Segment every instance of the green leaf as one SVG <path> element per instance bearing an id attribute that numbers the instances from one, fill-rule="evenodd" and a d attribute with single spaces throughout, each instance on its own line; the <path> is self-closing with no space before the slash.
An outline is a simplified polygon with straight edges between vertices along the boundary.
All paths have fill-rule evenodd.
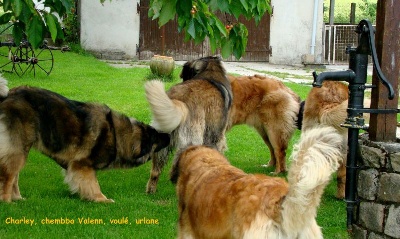
<path id="1" fill-rule="evenodd" d="M 64 32 L 59 23 L 57 22 L 56 26 L 57 28 L 57 39 L 64 39 Z"/>
<path id="2" fill-rule="evenodd" d="M 194 39 L 196 38 L 196 31 L 194 19 L 190 19 L 192 20 L 190 21 L 187 29 L 187 33 Z"/>
<path id="3" fill-rule="evenodd" d="M 232 44 L 231 40 L 228 40 L 221 43 L 221 54 L 223 58 L 228 58 L 232 53 Z"/>
<path id="4" fill-rule="evenodd" d="M 217 43 L 215 38 L 211 37 L 210 36 L 209 40 L 212 54 L 214 54 L 216 50 L 217 46 Z"/>
<path id="5" fill-rule="evenodd" d="M 223 12 L 230 13 L 229 3 L 228 0 L 217 0 L 217 4 L 218 4 L 217 6 L 220 11 Z"/>
<path id="6" fill-rule="evenodd" d="M 54 43 L 57 37 L 57 23 L 58 21 L 56 17 L 52 14 L 47 13 L 46 15 L 45 13 L 45 20 L 52 39 Z"/>
<path id="7" fill-rule="evenodd" d="M 177 0 L 176 7 L 176 13 L 181 16 L 183 15 L 188 16 L 190 16 L 190 12 L 192 7 L 192 1 L 184 0 Z"/>
<path id="8" fill-rule="evenodd" d="M 247 15 L 245 11 L 244 13 L 242 6 L 239 2 L 235 2 L 230 5 L 230 11 L 234 16 L 237 20 L 241 14 L 242 16 L 242 14 L 246 16 L 247 19 Z"/>
<path id="9" fill-rule="evenodd" d="M 196 37 L 194 40 L 194 41 L 196 45 L 202 43 L 207 35 L 205 32 L 201 31 L 199 32 L 197 32 Z"/>
<path id="10" fill-rule="evenodd" d="M 233 48 L 233 55 L 234 55 L 236 59 L 239 59 L 243 56 L 241 55 L 245 52 L 241 49 L 243 48 Z"/>
<path id="11" fill-rule="evenodd" d="M 21 21 L 25 23 L 30 21 L 31 18 L 33 14 L 29 7 L 23 7 L 22 11 L 19 17 L 19 21 Z M 26 6 L 25 2 L 24 5 Z"/>
<path id="12" fill-rule="evenodd" d="M 210 7 L 211 11 L 215 12 L 216 11 L 219 9 L 218 0 L 210 0 L 208 3 L 208 4 Z"/>
<path id="13" fill-rule="evenodd" d="M 240 1 L 242 5 L 246 12 L 247 10 L 248 12 L 249 7 L 247 1 L 248 0 L 240 0 Z"/>
<path id="14" fill-rule="evenodd" d="M 11 14 L 13 13 L 6 13 L 0 16 L 0 25 L 5 24 L 7 24 L 10 20 L 13 15 Z"/>
<path id="15" fill-rule="evenodd" d="M 23 37 L 24 24 L 20 22 L 18 22 L 14 24 L 13 29 L 13 34 L 14 42 L 17 44 L 15 45 L 20 45 L 21 42 Z"/>
<path id="16" fill-rule="evenodd" d="M 43 24 L 40 17 L 38 16 L 33 16 L 32 21 L 29 22 L 27 32 L 28 40 L 31 44 L 34 49 L 37 49 L 43 41 Z"/>
<path id="17" fill-rule="evenodd" d="M 159 0 L 152 0 L 150 3 L 150 7 L 148 13 L 148 17 L 152 18 L 152 20 L 156 19 L 160 16 L 160 12 L 162 7 L 162 2 Z"/>
<path id="18" fill-rule="evenodd" d="M 14 12 L 14 14 L 17 18 L 21 13 L 22 11 L 22 0 L 13 0 L 11 3 L 12 8 Z"/>
<path id="19" fill-rule="evenodd" d="M 174 18 L 176 14 L 176 0 L 173 0 L 169 2 L 165 1 L 161 9 L 158 24 L 159 22 L 159 27 L 160 27 L 166 24 L 166 23 Z"/>
<path id="20" fill-rule="evenodd" d="M 215 24 L 216 26 L 219 30 L 221 34 L 225 37 L 229 36 L 227 34 L 227 32 L 225 26 L 219 19 L 214 16 Z"/>
<path id="21" fill-rule="evenodd" d="M 204 22 L 207 22 L 207 17 L 202 13 L 198 13 L 195 18 L 200 25 L 204 28 L 206 28 L 206 24 Z M 203 20 L 204 18 L 204 21 Z"/>
<path id="22" fill-rule="evenodd" d="M 248 0 L 249 6 L 250 4 L 250 9 L 252 9 L 252 10 L 256 8 L 259 0 Z"/>
<path id="23" fill-rule="evenodd" d="M 35 5 L 33 1 L 28 0 L 24 0 L 22 1 L 23 7 L 22 5 L 23 10 L 22 10 L 23 12 L 25 7 L 28 11 L 29 11 L 33 13 L 36 13 L 37 12 L 37 8 L 36 10 Z"/>
<path id="24" fill-rule="evenodd" d="M 10 11 L 12 10 L 11 5 L 11 0 L 3 0 L 3 8 L 6 13 L 6 11 Z"/>
<path id="25" fill-rule="evenodd" d="M 72 7 L 75 1 L 76 0 L 60 0 L 64 7 L 66 11 L 65 13 L 70 13 Z M 103 1 L 104 3 L 104 0 L 100 0 Z"/>
<path id="26" fill-rule="evenodd" d="M 208 34 L 210 38 L 213 38 L 214 34 L 214 31 L 212 27 L 208 24 L 207 23 L 207 28 Z"/>

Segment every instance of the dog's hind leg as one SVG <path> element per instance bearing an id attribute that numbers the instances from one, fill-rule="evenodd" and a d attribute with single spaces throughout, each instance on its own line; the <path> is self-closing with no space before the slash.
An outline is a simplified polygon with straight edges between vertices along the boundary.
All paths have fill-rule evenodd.
<path id="1" fill-rule="evenodd" d="M 270 153 L 271 158 L 267 166 L 270 167 L 275 167 L 275 173 L 279 173 L 282 172 L 281 168 L 282 166 L 280 160 L 279 160 L 282 156 L 276 148 L 276 146 L 274 147 L 271 143 L 271 141 L 266 131 L 263 127 L 256 127 L 256 129 L 259 134 L 262 138 L 265 144 L 268 146 Z M 285 169 L 285 165 L 283 165 L 283 169 Z M 282 157 L 284 158 L 286 157 L 284 156 Z M 278 161 L 278 165 L 277 163 Z"/>
<path id="2" fill-rule="evenodd" d="M 155 153 L 153 153 L 152 158 L 152 168 L 150 173 L 150 177 L 148 181 L 146 189 L 146 193 L 155 193 L 157 189 L 157 186 L 160 175 L 169 158 L 169 151 L 170 151 L 169 147 L 167 147 Z"/>
<path id="3" fill-rule="evenodd" d="M 270 146 L 271 151 L 271 155 L 272 153 L 275 160 L 275 173 L 277 174 L 282 172 L 286 172 L 286 150 L 288 145 L 289 137 L 287 137 L 285 133 L 281 131 L 277 131 L 274 129 L 269 129 L 267 130 L 269 137 L 268 137 L 270 141 L 271 147 Z M 274 131 L 273 133 L 268 131 Z"/>
<path id="4" fill-rule="evenodd" d="M 18 176 L 19 172 L 23 167 L 26 161 L 27 154 L 23 153 L 12 153 L 14 154 L 9 154 L 0 158 L 0 200 L 7 202 L 11 202 L 13 200 L 17 200 L 22 198 L 19 192 L 18 181 Z"/>
<path id="5" fill-rule="evenodd" d="M 6 169 L 2 168 L 2 169 L 0 172 L 0 187 L 1 185 L 0 194 L 0 200 L 6 202 L 12 202 L 12 193 L 15 176 L 12 174 L 8 173 Z"/>
<path id="6" fill-rule="evenodd" d="M 297 238 L 300 239 L 311 239 L 309 238 L 318 239 L 323 239 L 323 235 L 322 234 L 321 229 L 317 224 L 317 223 L 314 218 L 314 220 L 311 221 L 309 226 L 306 227 L 300 234 Z"/>
<path id="7" fill-rule="evenodd" d="M 14 179 L 14 181 L 12 191 L 12 200 L 21 200 L 23 199 L 20 193 L 18 181 L 19 181 L 19 175 L 18 173 Z"/>
<path id="8" fill-rule="evenodd" d="M 79 161 L 74 161 L 69 164 L 65 177 L 65 181 L 69 186 L 72 193 L 78 193 L 82 198 L 90 201 L 99 202 L 107 202 L 105 203 L 115 202 L 111 199 L 108 199 L 101 191 L 96 175 L 96 171 L 91 167 L 89 162 L 86 162 L 83 160 Z"/>
<path id="9" fill-rule="evenodd" d="M 346 175 L 346 163 L 345 161 L 341 163 L 340 164 L 340 165 L 337 172 L 337 193 L 336 197 L 339 199 L 343 199 L 345 197 L 345 193 Z"/>

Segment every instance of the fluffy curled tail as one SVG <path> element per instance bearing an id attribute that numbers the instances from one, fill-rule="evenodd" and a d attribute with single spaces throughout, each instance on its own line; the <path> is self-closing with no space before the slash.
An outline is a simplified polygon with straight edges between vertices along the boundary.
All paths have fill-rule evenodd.
<path id="1" fill-rule="evenodd" d="M 298 233 L 309 226 L 314 220 L 316 216 L 316 211 L 325 187 L 330 180 L 332 175 L 338 168 L 340 163 L 343 159 L 342 137 L 333 127 L 323 126 L 302 132 L 300 140 L 293 150 L 291 166 L 288 175 L 289 191 L 282 205 L 282 209 L 283 228 L 289 232 Z"/>
<path id="2" fill-rule="evenodd" d="M 188 113 L 187 106 L 183 102 L 176 100 L 170 99 L 166 93 L 164 87 L 164 85 L 161 81 L 154 80 L 148 81 L 145 85 L 146 97 L 150 105 L 153 117 L 151 125 L 157 130 L 162 132 L 169 133 L 178 127 L 185 119 Z"/>
<path id="3" fill-rule="evenodd" d="M 8 96 L 9 88 L 7 86 L 7 80 L 6 80 L 0 76 L 0 100 L 1 100 L 7 97 Z"/>

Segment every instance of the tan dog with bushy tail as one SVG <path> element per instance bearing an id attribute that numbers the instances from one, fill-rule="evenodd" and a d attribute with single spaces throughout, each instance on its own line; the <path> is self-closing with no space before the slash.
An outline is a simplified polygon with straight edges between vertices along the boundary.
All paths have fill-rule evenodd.
<path id="1" fill-rule="evenodd" d="M 302 133 L 299 144 L 294 147 L 291 166 L 288 175 L 288 183 L 283 178 L 247 174 L 231 165 L 221 153 L 207 146 L 191 146 L 179 153 L 171 175 L 171 180 L 177 183 L 177 194 L 179 201 L 179 231 L 178 238 L 239 238 L 298 239 L 307 239 L 322 238 L 322 233 L 315 220 L 318 206 L 325 187 L 329 181 L 332 173 L 336 171 L 340 162 L 342 151 L 342 138 L 333 127 L 318 127 Z"/>
<path id="2" fill-rule="evenodd" d="M 329 81 L 324 81 L 322 87 L 313 87 L 309 93 L 305 102 L 301 132 L 306 132 L 306 131 L 322 125 L 334 127 L 342 137 L 342 147 L 347 149 L 347 143 L 348 139 L 347 132 L 347 128 L 341 127 L 340 125 L 345 122 L 347 116 L 348 98 L 349 97 L 347 85 L 341 82 Z M 343 162 L 340 166 L 337 173 L 337 198 L 344 198 L 345 194 L 346 168 L 346 157 L 347 153 L 345 150 L 343 155 L 341 155 Z"/>
<path id="3" fill-rule="evenodd" d="M 345 121 L 347 117 L 347 113 L 349 93 L 348 86 L 342 82 L 328 81 L 324 81 L 322 87 L 313 87 L 307 97 L 304 106 L 302 126 L 301 130 L 304 132 L 316 127 L 327 126 L 333 126 L 342 137 L 342 147 L 347 149 L 348 133 L 347 128 L 341 126 Z M 346 172 L 346 166 L 347 150 L 345 150 L 341 156 L 343 158 L 343 162 L 340 166 L 337 173 L 337 198 L 344 198 L 345 194 Z M 364 99 L 364 105 L 369 107 L 370 103 L 369 99 Z M 369 113 L 364 116 L 367 121 L 369 120 Z"/>

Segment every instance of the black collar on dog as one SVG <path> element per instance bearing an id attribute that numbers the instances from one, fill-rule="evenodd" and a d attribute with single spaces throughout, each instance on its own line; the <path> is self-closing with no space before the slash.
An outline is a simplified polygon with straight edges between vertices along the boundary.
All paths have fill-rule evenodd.
<path id="1" fill-rule="evenodd" d="M 233 97 L 232 95 L 232 91 L 229 85 L 228 88 L 226 85 L 218 81 L 216 81 L 212 79 L 204 79 L 206 80 L 215 86 L 220 92 L 224 100 L 224 114 L 226 115 L 228 112 L 231 106 Z"/>

